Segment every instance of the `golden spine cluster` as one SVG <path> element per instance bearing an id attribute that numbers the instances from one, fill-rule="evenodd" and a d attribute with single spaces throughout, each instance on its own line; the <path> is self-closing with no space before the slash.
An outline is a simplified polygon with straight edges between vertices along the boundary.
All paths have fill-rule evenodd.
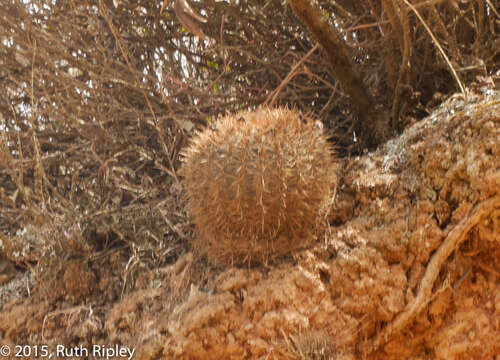
<path id="1" fill-rule="evenodd" d="M 271 258 L 290 253 L 311 243 L 322 216 L 326 211 L 337 181 L 334 151 L 318 123 L 308 118 L 303 119 L 297 111 L 282 108 L 274 109 L 263 108 L 255 111 L 224 117 L 194 135 L 189 145 L 182 153 L 183 165 L 181 173 L 187 194 L 187 208 L 198 230 L 198 239 L 195 244 L 196 249 L 207 256 L 212 263 L 216 264 L 265 262 Z"/>

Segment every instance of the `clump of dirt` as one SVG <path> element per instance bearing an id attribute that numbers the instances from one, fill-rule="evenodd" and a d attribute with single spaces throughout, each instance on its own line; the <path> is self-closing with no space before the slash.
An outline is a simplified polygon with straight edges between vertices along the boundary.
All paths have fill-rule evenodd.
<path id="1" fill-rule="evenodd" d="M 249 359 L 258 358 L 281 359 L 454 359 L 491 358 L 500 353 L 500 245 L 500 93 L 490 90 L 469 94 L 467 99 L 457 96 L 452 97 L 427 118 L 416 124 L 375 152 L 344 161 L 335 202 L 331 208 L 330 225 L 321 238 L 308 249 L 276 259 L 267 266 L 215 268 L 190 253 L 185 253 L 174 263 L 161 268 L 129 268 L 133 261 L 117 248 L 100 257 L 73 250 L 68 267 L 51 272 L 65 284 L 65 273 L 77 274 L 86 281 L 73 289 L 64 285 L 64 296 L 52 297 L 27 296 L 9 300 L 0 311 L 0 339 L 6 343 L 40 343 L 90 346 L 95 343 L 116 344 L 136 349 L 135 359 Z"/>

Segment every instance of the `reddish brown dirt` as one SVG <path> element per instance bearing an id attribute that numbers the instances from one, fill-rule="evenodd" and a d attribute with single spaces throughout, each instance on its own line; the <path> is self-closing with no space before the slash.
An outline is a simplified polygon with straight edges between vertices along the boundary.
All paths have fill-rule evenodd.
<path id="1" fill-rule="evenodd" d="M 39 296 L 36 290 L 45 286 L 25 279 L 16 296 L 5 295 L 21 275 L 1 285 L 0 344 L 76 345 L 117 344 L 135 349 L 134 359 L 500 359 L 500 146 L 500 93 L 472 94 L 466 101 L 457 96 L 444 103 L 435 113 L 412 127 L 377 151 L 358 158 L 345 159 L 339 187 L 329 217 L 330 225 L 312 247 L 264 267 L 227 267 L 215 269 L 188 252 L 167 268 L 142 271 L 134 288 L 124 291 L 123 272 L 127 259 L 119 255 L 88 263 L 70 262 L 64 270 L 56 296 Z M 77 287 L 69 278 L 79 278 Z"/>

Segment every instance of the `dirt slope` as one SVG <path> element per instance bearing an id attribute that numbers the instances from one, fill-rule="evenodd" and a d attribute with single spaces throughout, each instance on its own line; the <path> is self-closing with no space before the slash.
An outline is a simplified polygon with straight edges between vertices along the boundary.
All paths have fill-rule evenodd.
<path id="1" fill-rule="evenodd" d="M 465 101 L 460 95 L 451 98 L 429 117 L 411 127 L 377 151 L 358 158 L 346 159 L 340 176 L 342 183 L 337 192 L 325 233 L 311 248 L 263 267 L 213 269 L 188 252 L 170 267 L 145 271 L 136 291 L 117 297 L 120 279 L 115 265 L 125 260 L 116 258 L 92 266 L 87 274 L 79 266 L 71 265 L 82 283 L 97 282 L 90 295 L 80 289 L 65 288 L 80 297 L 79 301 L 42 301 L 26 295 L 5 303 L 0 314 L 0 343 L 61 344 L 91 346 L 96 343 L 117 344 L 135 349 L 135 359 L 487 359 L 500 357 L 500 173 L 500 92 L 478 90 Z"/>

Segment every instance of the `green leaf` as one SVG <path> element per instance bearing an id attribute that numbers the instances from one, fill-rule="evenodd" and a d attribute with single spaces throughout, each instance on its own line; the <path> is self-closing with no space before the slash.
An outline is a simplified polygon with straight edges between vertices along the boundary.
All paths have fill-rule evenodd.
<path id="1" fill-rule="evenodd" d="M 216 62 L 208 60 L 207 63 L 208 66 L 217 70 L 219 66 L 220 65 Z"/>

